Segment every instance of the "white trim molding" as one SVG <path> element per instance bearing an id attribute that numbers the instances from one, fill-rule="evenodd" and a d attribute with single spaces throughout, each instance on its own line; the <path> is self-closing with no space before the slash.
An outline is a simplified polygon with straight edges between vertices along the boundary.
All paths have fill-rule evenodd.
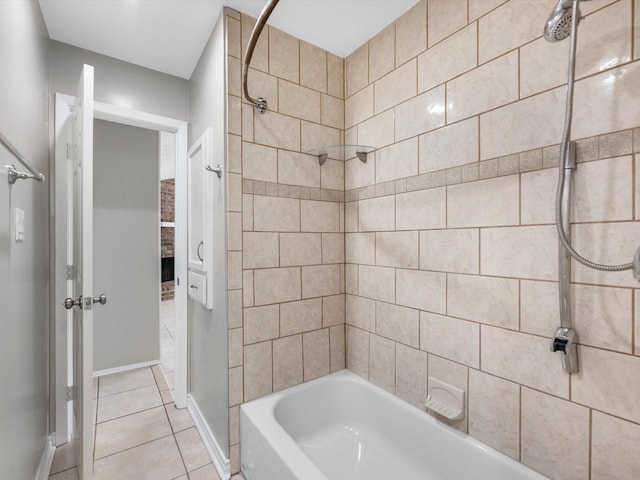
<path id="1" fill-rule="evenodd" d="M 187 397 L 187 408 L 209 454 L 221 480 L 226 480 L 230 479 L 230 461 L 223 452 L 215 438 L 195 401 L 190 394 Z"/>
<path id="2" fill-rule="evenodd" d="M 53 461 L 56 448 L 55 445 L 55 434 L 52 434 L 46 437 L 45 443 L 43 451 L 39 465 L 35 476 L 35 480 L 48 480 Z"/>
<path id="3" fill-rule="evenodd" d="M 161 363 L 160 359 L 155 360 L 122 366 L 93 372 L 93 378 L 95 378 L 106 375 L 125 372 L 151 366 L 157 365 Z"/>

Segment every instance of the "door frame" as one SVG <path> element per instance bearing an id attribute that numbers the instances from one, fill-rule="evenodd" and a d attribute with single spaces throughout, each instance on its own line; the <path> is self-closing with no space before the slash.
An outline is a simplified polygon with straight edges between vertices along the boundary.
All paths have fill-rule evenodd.
<path id="1" fill-rule="evenodd" d="M 177 408 L 185 408 L 187 404 L 188 378 L 188 312 L 187 279 L 187 146 L 188 123 L 184 121 L 95 101 L 93 118 L 131 126 L 172 133 L 176 135 L 175 150 L 175 295 L 175 373 L 174 400 Z M 59 307 L 66 293 L 66 238 L 68 234 L 66 218 L 66 201 L 69 190 L 67 182 L 67 146 L 56 140 L 63 134 L 71 114 L 71 109 L 76 99 L 71 95 L 55 93 L 54 147 L 55 156 L 54 169 L 56 182 L 53 196 L 55 205 L 51 212 L 55 246 L 55 283 L 52 309 L 55 313 L 54 318 L 55 350 L 51 360 L 55 366 L 55 405 L 50 413 L 55 419 L 56 446 L 67 442 L 71 433 L 69 408 L 67 400 L 67 387 L 70 383 L 69 371 L 71 351 L 69 347 L 69 321 L 65 310 Z"/>

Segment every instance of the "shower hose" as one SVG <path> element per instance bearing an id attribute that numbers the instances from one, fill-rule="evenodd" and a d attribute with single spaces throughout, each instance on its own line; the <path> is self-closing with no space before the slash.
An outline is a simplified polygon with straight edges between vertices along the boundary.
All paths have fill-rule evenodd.
<path id="1" fill-rule="evenodd" d="M 574 259 L 583 265 L 593 269 L 609 272 L 615 272 L 633 269 L 633 262 L 617 265 L 606 265 L 593 262 L 580 255 L 572 246 L 565 232 L 562 216 L 562 201 L 564 193 L 565 167 L 565 160 L 568 147 L 572 120 L 573 100 L 575 76 L 575 63 L 577 36 L 578 10 L 579 0 L 573 0 L 571 25 L 570 46 L 565 118 L 560 149 L 560 155 L 558 181 L 556 196 L 555 212 L 556 226 L 560 241 L 564 247 Z"/>

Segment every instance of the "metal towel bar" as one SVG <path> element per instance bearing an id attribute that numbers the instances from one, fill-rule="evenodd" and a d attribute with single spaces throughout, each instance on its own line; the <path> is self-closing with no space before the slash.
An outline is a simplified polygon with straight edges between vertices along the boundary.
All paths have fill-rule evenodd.
<path id="1" fill-rule="evenodd" d="M 16 149 L 6 137 L 0 132 L 0 141 L 30 173 L 22 172 L 18 171 L 13 165 L 8 165 L 8 180 L 11 185 L 19 179 L 33 179 L 39 182 L 45 182 L 45 176 L 33 168 L 23 155 Z"/>

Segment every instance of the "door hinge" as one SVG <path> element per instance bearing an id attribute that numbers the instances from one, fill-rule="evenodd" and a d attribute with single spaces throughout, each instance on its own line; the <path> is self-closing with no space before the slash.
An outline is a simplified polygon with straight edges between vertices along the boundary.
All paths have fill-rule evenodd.
<path id="1" fill-rule="evenodd" d="M 66 157 L 67 159 L 71 159 L 71 145 L 72 144 L 68 143 L 66 145 Z"/>
<path id="2" fill-rule="evenodd" d="M 75 386 L 67 386 L 66 394 L 67 400 L 68 401 L 73 401 L 75 397 Z"/>
<path id="3" fill-rule="evenodd" d="M 75 269 L 73 265 L 67 265 L 66 268 L 66 276 L 67 280 L 74 280 L 75 278 Z"/>

